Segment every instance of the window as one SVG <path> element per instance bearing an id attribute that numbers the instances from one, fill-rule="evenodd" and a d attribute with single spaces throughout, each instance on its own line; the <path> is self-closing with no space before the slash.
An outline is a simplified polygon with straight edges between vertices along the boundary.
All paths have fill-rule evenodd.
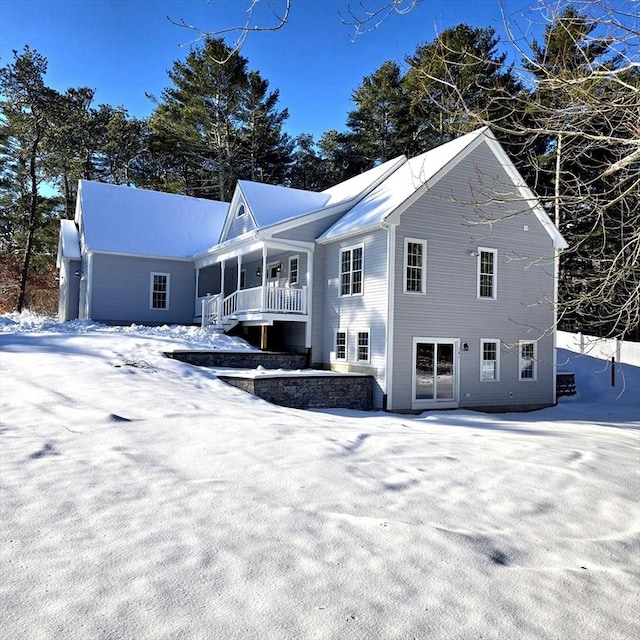
<path id="1" fill-rule="evenodd" d="M 480 366 L 480 377 L 481 381 L 499 381 L 499 365 L 500 345 L 499 340 L 481 339 L 480 344 L 481 353 Z"/>
<path id="2" fill-rule="evenodd" d="M 340 295 L 342 296 L 362 294 L 363 278 L 363 245 L 342 250 L 340 256 Z"/>
<path id="3" fill-rule="evenodd" d="M 170 275 L 167 273 L 157 273 L 151 272 L 150 309 L 169 309 L 169 285 Z"/>
<path id="4" fill-rule="evenodd" d="M 493 249 L 479 248 L 478 253 L 478 271 L 477 294 L 478 298 L 496 299 L 496 272 L 497 250 Z"/>
<path id="5" fill-rule="evenodd" d="M 357 361 L 362 362 L 369 362 L 370 356 L 369 331 L 368 330 L 364 331 L 357 331 Z"/>
<path id="6" fill-rule="evenodd" d="M 338 330 L 336 331 L 335 348 L 335 356 L 336 360 L 347 360 L 347 335 L 346 331 Z"/>
<path id="7" fill-rule="evenodd" d="M 246 211 L 245 206 L 244 204 L 240 204 L 237 211 L 237 217 L 241 217 L 245 215 Z"/>
<path id="8" fill-rule="evenodd" d="M 298 284 L 299 278 L 299 256 L 291 256 L 289 259 L 289 285 Z"/>
<path id="9" fill-rule="evenodd" d="M 519 344 L 519 378 L 521 381 L 536 380 L 537 372 L 537 363 L 536 356 L 537 344 L 533 341 L 521 341 Z"/>
<path id="10" fill-rule="evenodd" d="M 409 238 L 405 238 L 405 272 L 404 291 L 410 293 L 426 293 L 426 241 Z"/>

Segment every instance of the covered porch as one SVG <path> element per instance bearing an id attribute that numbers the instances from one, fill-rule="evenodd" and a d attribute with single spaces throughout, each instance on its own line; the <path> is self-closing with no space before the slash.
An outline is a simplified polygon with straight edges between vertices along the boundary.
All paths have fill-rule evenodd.
<path id="1" fill-rule="evenodd" d="M 203 326 L 227 331 L 237 325 L 269 327 L 276 322 L 302 322 L 308 325 L 313 264 L 313 243 L 270 239 L 236 246 L 225 251 L 220 247 L 217 252 L 200 258 L 196 263 L 196 297 L 194 313 L 194 320 Z M 305 347 L 309 346 L 310 334 L 305 337 Z"/>

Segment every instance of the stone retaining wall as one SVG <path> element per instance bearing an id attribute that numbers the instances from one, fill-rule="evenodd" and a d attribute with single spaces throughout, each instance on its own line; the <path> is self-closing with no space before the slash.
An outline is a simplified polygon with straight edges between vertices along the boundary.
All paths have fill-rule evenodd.
<path id="1" fill-rule="evenodd" d="M 278 376 L 272 377 L 260 376 L 243 378 L 238 376 L 219 376 L 219 379 L 235 387 L 262 398 L 269 402 L 283 406 L 302 409 L 315 408 L 346 408 L 360 410 L 372 410 L 374 397 L 373 388 L 374 377 L 361 375 L 340 375 L 330 376 L 298 375 L 293 374 L 289 376 Z"/>
<path id="2" fill-rule="evenodd" d="M 291 370 L 308 368 L 307 354 L 279 352 L 245 351 L 225 351 L 221 350 L 199 351 L 183 351 L 177 350 L 170 352 L 164 352 L 164 356 L 198 366 L 228 368 L 254 369 L 260 366 L 266 369 L 286 369 Z"/>

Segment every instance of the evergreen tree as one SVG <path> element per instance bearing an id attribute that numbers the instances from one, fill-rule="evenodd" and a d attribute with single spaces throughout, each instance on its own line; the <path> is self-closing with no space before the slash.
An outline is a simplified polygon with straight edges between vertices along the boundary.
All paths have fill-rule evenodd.
<path id="1" fill-rule="evenodd" d="M 42 183 L 47 177 L 44 171 L 47 142 L 52 130 L 53 112 L 60 95 L 45 85 L 44 78 L 47 68 L 46 58 L 26 46 L 21 54 L 14 51 L 14 61 L 0 70 L 0 88 L 2 117 L 0 121 L 0 167 L 3 192 L 0 198 L 0 218 L 3 270 L 13 275 L 17 284 L 15 294 L 17 311 L 22 311 L 25 305 L 28 284 L 32 275 L 32 264 L 36 253 L 54 252 L 50 236 L 44 232 L 48 229 L 47 221 L 56 217 L 55 201 L 41 195 L 40 190 Z"/>
<path id="2" fill-rule="evenodd" d="M 158 163 L 165 171 L 165 186 L 195 196 L 224 200 L 230 199 L 238 179 L 283 179 L 290 159 L 291 142 L 281 129 L 288 113 L 276 109 L 278 92 L 268 92 L 268 83 L 256 72 L 248 72 L 246 59 L 228 48 L 221 39 L 208 38 L 202 49 L 193 50 L 183 62 L 177 61 L 169 73 L 173 86 L 164 90 L 150 121 L 152 150 Z M 223 65 L 217 62 L 228 59 Z"/>
<path id="3" fill-rule="evenodd" d="M 520 92 L 521 88 L 510 68 L 506 66 L 506 53 L 498 53 L 499 40 L 493 28 L 474 28 L 464 24 L 455 27 L 444 30 L 433 42 L 417 46 L 415 55 L 406 57 L 410 68 L 405 77 L 405 87 L 411 102 L 411 118 L 415 127 L 414 138 L 418 147 L 423 150 L 445 143 L 480 126 L 488 120 L 495 121 L 513 115 L 510 99 Z"/>
<path id="4" fill-rule="evenodd" d="M 374 73 L 364 78 L 361 85 L 353 92 L 352 99 L 357 108 L 348 114 L 347 126 L 351 129 L 355 150 L 373 166 L 377 162 L 384 162 L 403 153 L 409 153 L 413 150 L 412 137 L 410 129 L 411 122 L 408 98 L 399 66 L 395 62 L 387 61 Z"/>

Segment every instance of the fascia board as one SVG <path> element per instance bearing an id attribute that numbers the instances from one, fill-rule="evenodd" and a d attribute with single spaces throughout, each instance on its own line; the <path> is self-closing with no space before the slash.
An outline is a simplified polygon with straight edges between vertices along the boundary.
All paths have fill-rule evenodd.
<path id="1" fill-rule="evenodd" d="M 164 255 L 141 254 L 95 249 L 89 249 L 86 254 L 97 255 L 103 255 L 127 257 L 145 259 L 149 259 L 180 262 L 193 262 L 193 258 L 189 256 L 179 257 L 173 257 Z"/>
<path id="2" fill-rule="evenodd" d="M 345 239 L 358 236 L 364 234 L 380 229 L 382 226 L 379 222 L 375 222 L 366 226 L 360 227 L 354 230 L 346 231 L 341 234 L 332 236 L 329 238 L 316 239 L 316 243 L 319 245 L 328 245 L 335 242 L 339 242 Z"/>

